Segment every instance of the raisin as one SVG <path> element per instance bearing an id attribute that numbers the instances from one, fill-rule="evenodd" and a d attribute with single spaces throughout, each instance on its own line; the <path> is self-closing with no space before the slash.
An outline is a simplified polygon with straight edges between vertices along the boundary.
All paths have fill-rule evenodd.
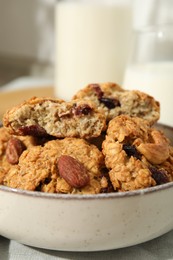
<path id="1" fill-rule="evenodd" d="M 73 111 L 73 113 L 77 116 L 83 115 L 87 115 L 91 113 L 92 112 L 92 108 L 87 104 L 83 104 L 85 105 L 74 106 Z"/>
<path id="2" fill-rule="evenodd" d="M 155 167 L 151 166 L 153 167 L 150 167 L 149 169 L 152 174 L 153 179 L 156 181 L 157 185 L 159 185 L 169 182 L 169 180 L 168 176 L 167 171 L 163 169 L 159 169 Z"/>
<path id="3" fill-rule="evenodd" d="M 103 103 L 107 108 L 112 109 L 116 107 L 121 106 L 120 101 L 114 98 L 112 98 L 104 97 L 104 92 L 103 92 L 98 84 L 91 84 L 92 87 L 95 92 L 100 103 Z"/>
<path id="4" fill-rule="evenodd" d="M 138 151 L 134 145 L 124 144 L 123 145 L 123 149 L 129 157 L 133 156 L 134 157 L 140 160 L 141 160 L 141 155 L 139 151 Z"/>
<path id="5" fill-rule="evenodd" d="M 121 106 L 119 101 L 117 99 L 111 98 L 103 97 L 99 99 L 100 102 L 104 104 L 107 108 L 112 109 L 116 107 L 117 107 Z"/>
<path id="6" fill-rule="evenodd" d="M 99 85 L 97 84 L 91 84 L 92 87 L 96 94 L 98 99 L 101 99 L 102 98 L 104 94 Z"/>
<path id="7" fill-rule="evenodd" d="M 45 129 L 38 125 L 32 125 L 28 126 L 24 126 L 20 128 L 19 129 L 19 130 L 22 136 L 23 135 L 29 135 L 39 137 L 44 137 L 49 136 L 46 131 Z"/>

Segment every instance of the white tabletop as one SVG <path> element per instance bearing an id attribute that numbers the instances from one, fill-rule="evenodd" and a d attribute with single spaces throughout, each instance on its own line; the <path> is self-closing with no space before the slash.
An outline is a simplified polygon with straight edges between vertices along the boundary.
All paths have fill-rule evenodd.
<path id="1" fill-rule="evenodd" d="M 43 249 L 35 248 L 20 244 L 15 241 L 12 241 L 0 236 L 0 259 L 5 260 L 49 260 L 60 259 L 83 260 L 87 259 L 92 260 L 110 260 L 108 259 L 117 260 L 138 260 L 136 259 L 143 260 L 168 260 L 173 259 L 173 231 L 172 231 L 160 237 L 145 243 L 136 246 L 108 251 L 96 252 L 67 252 L 47 250 Z"/>

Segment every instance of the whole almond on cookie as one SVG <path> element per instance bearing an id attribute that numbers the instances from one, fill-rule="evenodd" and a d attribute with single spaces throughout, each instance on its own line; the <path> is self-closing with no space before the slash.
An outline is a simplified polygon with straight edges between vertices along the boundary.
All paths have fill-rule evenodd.
<path id="1" fill-rule="evenodd" d="M 57 163 L 58 163 L 58 165 L 59 175 L 70 185 L 75 188 L 81 188 L 85 186 L 89 183 L 89 175 L 87 170 L 83 164 L 74 158 L 68 155 L 61 155 Z"/>
<path id="2" fill-rule="evenodd" d="M 7 161 L 11 164 L 17 164 L 19 160 L 19 158 L 22 153 L 26 148 L 23 142 L 17 138 L 15 137 L 11 137 L 8 142 L 7 144 L 6 151 L 6 155 Z"/>

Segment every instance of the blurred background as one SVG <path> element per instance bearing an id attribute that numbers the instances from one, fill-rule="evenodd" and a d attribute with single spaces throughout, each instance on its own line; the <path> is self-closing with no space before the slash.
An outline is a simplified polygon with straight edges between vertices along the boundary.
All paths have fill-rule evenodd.
<path id="1" fill-rule="evenodd" d="M 43 77 L 52 79 L 53 75 L 54 49 L 54 8 L 55 0 L 5 0 L 0 0 L 0 84 L 1 86 L 14 79 L 23 76 Z"/>
<path id="2" fill-rule="evenodd" d="M 52 0 L 0 0 L 0 87 L 15 79 L 20 77 L 27 76 L 38 79 L 41 78 L 53 84 L 54 72 L 54 58 L 55 46 L 54 42 L 55 36 L 55 24 L 54 20 L 55 16 L 55 6 L 58 1 Z M 150 0 L 143 1 L 139 0 L 131 0 L 134 4 L 134 22 L 133 26 L 135 30 L 151 23 L 152 23 L 151 16 L 152 18 L 153 7 L 156 1 Z"/>

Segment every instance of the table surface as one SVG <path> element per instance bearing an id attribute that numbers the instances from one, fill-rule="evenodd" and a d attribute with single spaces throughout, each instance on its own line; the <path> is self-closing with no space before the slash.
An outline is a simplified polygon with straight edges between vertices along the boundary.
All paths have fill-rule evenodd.
<path id="1" fill-rule="evenodd" d="M 0 236 L 0 259 L 5 260 L 49 260 L 60 259 L 83 260 L 89 259 L 98 260 L 105 260 L 109 259 L 120 260 L 138 260 L 136 259 L 145 260 L 168 260 L 173 259 L 173 231 L 172 231 L 160 237 L 150 241 L 134 246 L 126 248 L 118 249 L 109 251 L 93 252 L 69 252 L 55 251 L 35 248 L 20 244 L 15 241 L 12 241 Z"/>
<path id="2" fill-rule="evenodd" d="M 11 91 L 0 91 L 0 120 L 2 120 L 3 115 L 6 111 L 7 109 L 11 108 L 16 105 L 19 104 L 25 100 L 30 98 L 34 96 L 45 97 L 53 97 L 53 87 L 49 86 L 44 86 L 44 87 L 26 88 L 21 90 L 21 89 L 16 90 L 14 89 Z"/>
<path id="3" fill-rule="evenodd" d="M 95 260 L 105 260 L 109 259 L 128 260 L 136 259 L 145 260 L 168 260 L 173 259 L 173 231 L 172 231 L 160 237 L 136 246 L 108 251 L 96 252 L 69 252 L 55 251 L 43 249 L 35 248 L 20 244 L 19 243 L 0 236 L 0 260 L 37 260 L 67 259 L 76 260 L 92 259 Z M 8 92 L 4 91 L 0 91 L 0 121 L 3 114 L 7 108 L 22 101 L 25 96 L 25 100 L 26 99 L 32 96 L 37 96 L 41 94 L 43 96 L 53 96 L 53 88 L 47 85 L 44 86 L 44 88 L 40 89 L 40 86 L 33 86 L 16 90 L 16 85 L 11 84 Z M 24 86 L 28 86 L 28 82 L 22 81 L 23 82 L 18 81 Z"/>

